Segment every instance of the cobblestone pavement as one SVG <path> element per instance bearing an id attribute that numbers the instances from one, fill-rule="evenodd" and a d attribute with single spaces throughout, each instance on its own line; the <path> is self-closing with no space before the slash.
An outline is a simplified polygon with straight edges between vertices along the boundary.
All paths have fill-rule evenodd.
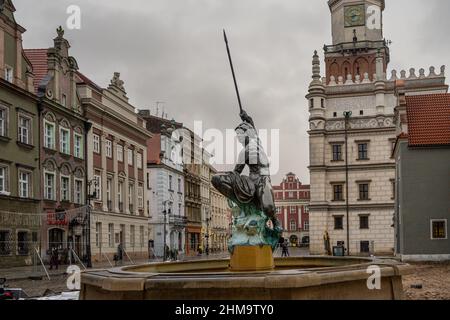
<path id="1" fill-rule="evenodd" d="M 411 264 L 414 269 L 414 273 L 403 277 L 403 285 L 405 292 L 406 299 L 411 300 L 450 300 L 450 262 L 444 263 L 419 263 Z M 413 288 L 410 286 L 416 286 L 416 284 L 423 287 L 420 289 Z"/>

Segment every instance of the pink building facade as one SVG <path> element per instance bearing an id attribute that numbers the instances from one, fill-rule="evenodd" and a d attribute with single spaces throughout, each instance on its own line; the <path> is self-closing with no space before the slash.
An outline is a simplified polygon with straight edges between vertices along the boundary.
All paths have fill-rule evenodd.
<path id="1" fill-rule="evenodd" d="M 283 237 L 288 240 L 292 246 L 309 245 L 309 213 L 310 189 L 310 185 L 303 185 L 294 173 L 288 173 L 279 185 L 274 186 L 273 190 L 275 198 L 275 203 L 277 210 L 277 217 L 280 222 L 283 229 Z"/>

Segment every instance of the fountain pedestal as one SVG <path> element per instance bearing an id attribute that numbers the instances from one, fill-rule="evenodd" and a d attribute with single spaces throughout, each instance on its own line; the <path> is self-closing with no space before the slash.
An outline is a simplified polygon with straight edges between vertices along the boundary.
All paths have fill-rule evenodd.
<path id="1" fill-rule="evenodd" d="M 235 246 L 230 261 L 230 271 L 236 272 L 251 271 L 269 271 L 274 269 L 274 260 L 272 252 L 272 247 L 269 245 L 264 245 L 260 246 Z"/>

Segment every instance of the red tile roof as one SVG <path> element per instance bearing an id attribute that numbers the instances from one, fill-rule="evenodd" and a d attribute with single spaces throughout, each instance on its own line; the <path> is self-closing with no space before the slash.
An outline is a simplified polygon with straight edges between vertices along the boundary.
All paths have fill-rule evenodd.
<path id="1" fill-rule="evenodd" d="M 99 91 L 101 92 L 103 89 L 101 87 L 91 80 L 86 76 L 80 72 L 78 70 L 77 75 L 79 79 L 78 83 L 83 83 L 91 86 L 95 88 Z"/>
<path id="2" fill-rule="evenodd" d="M 147 160 L 148 164 L 160 164 L 161 162 L 160 156 L 161 150 L 161 134 L 153 134 L 155 135 L 151 138 L 147 140 Z"/>
<path id="3" fill-rule="evenodd" d="M 43 78 L 47 75 L 48 71 L 48 64 L 47 57 L 48 49 L 24 49 L 25 54 L 32 64 L 34 77 L 34 83 L 35 91 L 37 92 L 38 87 Z"/>
<path id="4" fill-rule="evenodd" d="M 407 109 L 409 146 L 415 147 L 428 146 L 441 146 L 446 145 L 450 146 L 450 94 L 429 94 L 431 95 L 406 96 Z"/>

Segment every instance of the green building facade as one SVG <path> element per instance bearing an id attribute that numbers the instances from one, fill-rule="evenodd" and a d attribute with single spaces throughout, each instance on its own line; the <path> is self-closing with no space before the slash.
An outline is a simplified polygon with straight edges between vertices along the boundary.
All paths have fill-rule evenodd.
<path id="1" fill-rule="evenodd" d="M 33 72 L 31 64 L 27 59 L 22 48 L 22 35 L 26 30 L 15 22 L 14 15 L 15 9 L 11 1 L 5 1 L 3 6 L 0 10 L 0 267 L 32 264 L 33 251 L 39 243 L 40 217 L 40 196 L 39 143 L 39 113 L 33 85 Z"/>

